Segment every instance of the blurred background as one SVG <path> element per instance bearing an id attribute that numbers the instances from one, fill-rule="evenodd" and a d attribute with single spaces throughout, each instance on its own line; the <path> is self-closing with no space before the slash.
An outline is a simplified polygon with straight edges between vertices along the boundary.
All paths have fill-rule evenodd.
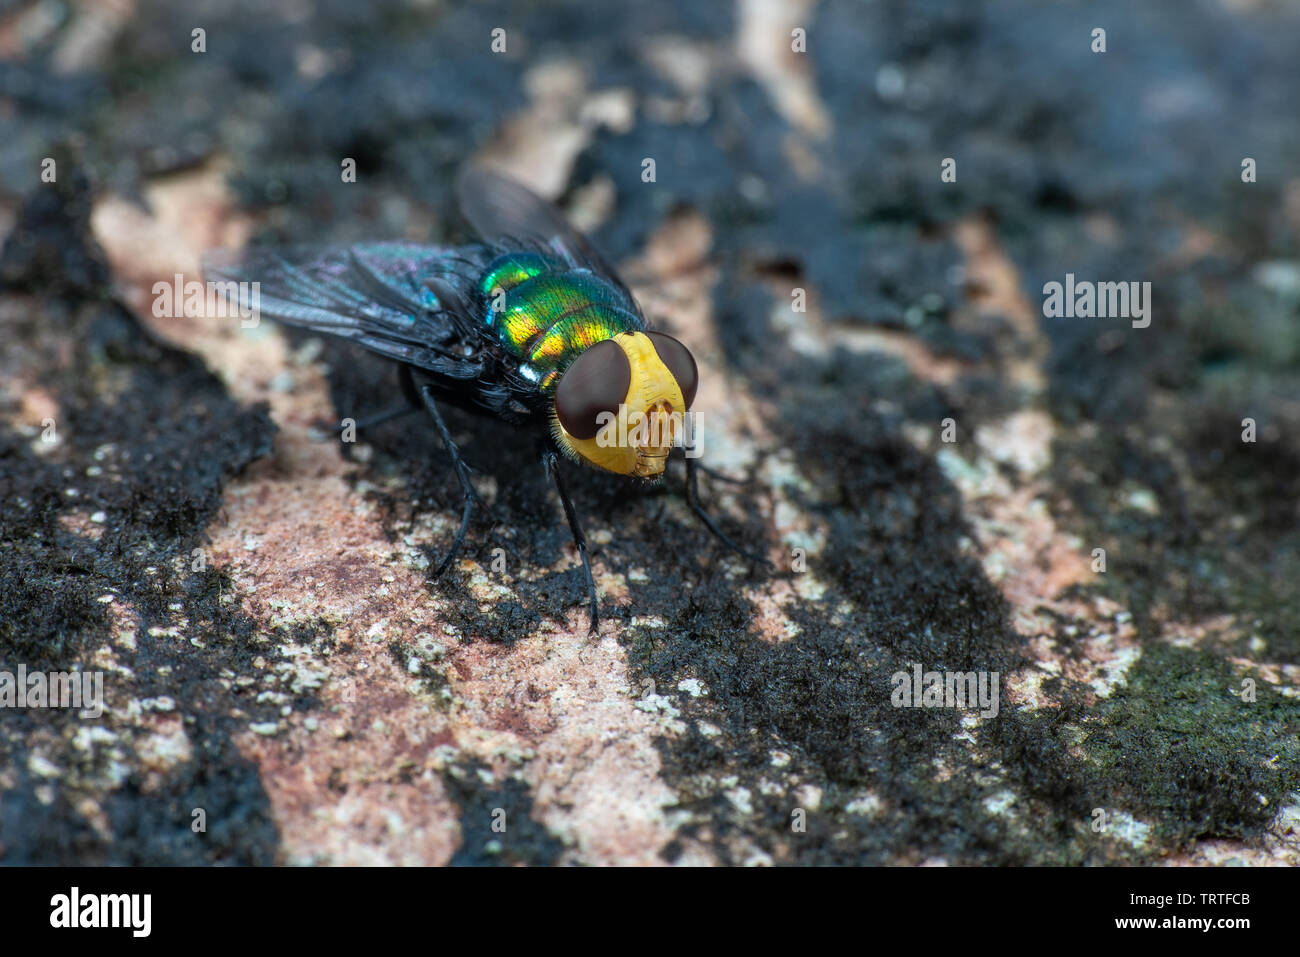
<path id="1" fill-rule="evenodd" d="M 0 13 L 0 670 L 103 670 L 109 711 L 95 722 L 56 709 L 0 712 L 0 861 L 7 863 L 1215 863 L 1296 863 L 1300 818 L 1296 699 L 1300 682 L 1300 245 L 1300 75 L 1295 68 L 1300 9 L 1287 2 L 654 2 L 82 2 L 5 0 Z M 655 489 L 572 470 L 608 622 L 587 638 L 583 583 L 558 506 L 530 452 L 483 419 L 449 417 L 487 504 L 452 575 L 426 581 L 455 532 L 460 494 L 431 430 L 416 419 L 390 424 L 340 448 L 329 424 L 385 408 L 397 394 L 392 367 L 348 347 L 267 324 L 153 316 L 154 282 L 194 277 L 204 249 L 253 243 L 469 240 L 451 197 L 455 171 L 470 158 L 496 163 L 564 207 L 629 279 L 652 322 L 686 340 L 701 362 L 707 462 L 748 484 L 707 483 L 706 498 L 729 532 L 767 551 L 778 571 L 760 575 L 721 551 L 682 505 L 679 472 Z M 890 676 L 914 665 L 1001 675 L 998 716 L 892 706 Z M 1152 323 L 1043 316 L 1044 283 L 1150 282 Z M 505 835 L 490 830 L 497 807 L 513 822 Z"/>

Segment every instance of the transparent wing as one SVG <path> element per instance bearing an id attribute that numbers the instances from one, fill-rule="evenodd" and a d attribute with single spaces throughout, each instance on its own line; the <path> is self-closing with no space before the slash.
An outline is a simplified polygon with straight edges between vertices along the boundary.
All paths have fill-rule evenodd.
<path id="1" fill-rule="evenodd" d="M 600 274 L 631 295 L 611 264 L 595 249 L 587 238 L 572 226 L 559 209 L 516 181 L 484 167 L 471 165 L 462 168 L 457 180 L 457 196 L 462 213 L 484 240 L 533 242 L 549 247 L 571 264 Z"/>
<path id="2" fill-rule="evenodd" d="M 399 242 L 377 242 L 344 247 L 306 246 L 211 251 L 202 259 L 205 279 L 238 285 L 220 291 L 242 307 L 287 324 L 352 340 L 382 355 L 456 378 L 468 378 L 479 373 L 468 293 L 479 265 L 472 250 Z"/>

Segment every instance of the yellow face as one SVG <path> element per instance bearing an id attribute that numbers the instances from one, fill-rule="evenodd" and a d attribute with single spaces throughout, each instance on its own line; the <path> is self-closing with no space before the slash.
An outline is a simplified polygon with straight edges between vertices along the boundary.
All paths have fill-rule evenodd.
<path id="1" fill-rule="evenodd" d="M 698 375 L 693 357 L 680 342 L 659 332 L 625 332 L 589 348 L 568 367 L 556 388 L 552 431 L 563 450 L 597 467 L 624 475 L 652 478 L 663 473 L 671 447 L 684 426 L 685 417 L 696 394 Z"/>

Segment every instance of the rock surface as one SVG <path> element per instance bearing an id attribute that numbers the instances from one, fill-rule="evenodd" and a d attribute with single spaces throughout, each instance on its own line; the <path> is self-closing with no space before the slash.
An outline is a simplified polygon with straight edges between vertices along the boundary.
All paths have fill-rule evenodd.
<path id="1" fill-rule="evenodd" d="M 1048 5 L 1023 2 L 632 4 L 614 22 L 592 3 L 245 3 L 18 7 L 0 21 L 0 103 L 21 122 L 0 148 L 0 670 L 103 672 L 106 710 L 0 709 L 0 863 L 315 864 L 1296 864 L 1300 858 L 1300 185 L 1294 9 L 1254 3 Z M 701 364 L 706 463 L 747 482 L 705 481 L 705 497 L 728 533 L 765 550 L 777 571 L 762 574 L 720 548 L 684 506 L 680 469 L 650 489 L 571 468 L 566 474 L 588 531 L 605 622 L 589 637 L 575 550 L 529 440 L 493 422 L 449 414 L 485 506 L 453 571 L 429 581 L 458 524 L 459 492 L 433 431 L 420 419 L 397 420 L 338 443 L 332 425 L 386 408 L 398 388 L 390 364 L 333 341 L 232 319 L 154 316 L 154 282 L 195 277 L 202 250 L 257 241 L 464 240 L 449 184 L 470 157 L 490 158 L 562 204 L 622 268 L 651 320 L 690 344 Z M 1152 321 L 1044 318 L 1042 288 L 1070 272 L 1081 280 L 1151 282 Z M 896 677 L 914 669 L 999 676 L 998 710 L 896 707 Z"/>

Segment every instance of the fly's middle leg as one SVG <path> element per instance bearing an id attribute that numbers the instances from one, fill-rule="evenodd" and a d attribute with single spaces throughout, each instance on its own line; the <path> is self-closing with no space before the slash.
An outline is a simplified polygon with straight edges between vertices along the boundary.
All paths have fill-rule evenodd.
<path id="1" fill-rule="evenodd" d="M 463 510 L 461 523 L 448 554 L 433 573 L 432 578 L 440 577 L 453 561 L 461 546 L 465 537 L 477 498 L 476 493 L 470 479 L 470 469 L 461 456 L 460 452 L 440 414 L 431 388 L 428 384 L 420 385 L 418 392 L 420 400 L 432 419 L 451 459 L 463 493 Z"/>

